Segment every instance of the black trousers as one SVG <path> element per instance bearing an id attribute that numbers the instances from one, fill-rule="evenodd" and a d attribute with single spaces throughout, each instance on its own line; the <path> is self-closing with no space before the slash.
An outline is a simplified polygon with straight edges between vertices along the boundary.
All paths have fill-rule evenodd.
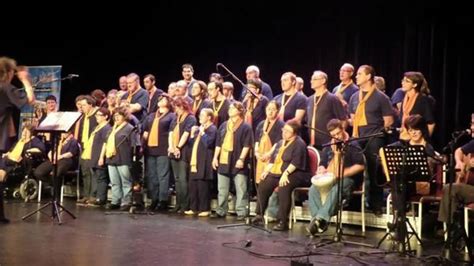
<path id="1" fill-rule="evenodd" d="M 199 180 L 189 178 L 189 192 L 190 208 L 193 212 L 197 212 L 210 211 L 211 209 L 211 193 L 210 188 L 211 190 L 211 184 L 212 180 Z"/>
<path id="2" fill-rule="evenodd" d="M 306 184 L 303 178 L 289 175 L 289 184 L 283 187 L 279 187 L 278 186 L 280 177 L 269 176 L 260 182 L 258 189 L 258 195 L 256 211 L 257 215 L 263 215 L 268 205 L 268 201 L 273 192 L 276 187 L 278 187 L 278 192 L 278 198 L 279 206 L 278 213 L 277 217 L 280 221 L 287 222 L 291 207 L 291 194 L 293 190 L 297 187 L 305 186 Z"/>
<path id="3" fill-rule="evenodd" d="M 49 174 L 54 170 L 54 166 L 49 160 L 40 164 L 34 171 L 34 175 L 37 179 L 50 184 L 54 185 L 53 176 Z M 54 187 L 56 195 L 59 195 L 63 177 L 68 170 L 73 166 L 73 161 L 70 157 L 65 159 L 58 160 L 57 167 L 57 185 L 58 186 Z"/>
<path id="4" fill-rule="evenodd" d="M 382 185 L 387 181 L 382 171 L 382 167 L 380 167 L 380 163 L 378 159 L 379 149 L 385 144 L 385 140 L 382 138 L 375 138 L 368 141 L 364 141 L 360 143 L 361 147 L 365 148 L 364 154 L 366 158 L 366 161 L 369 180 L 369 204 L 373 210 L 381 209 L 383 205 L 383 189 Z"/>

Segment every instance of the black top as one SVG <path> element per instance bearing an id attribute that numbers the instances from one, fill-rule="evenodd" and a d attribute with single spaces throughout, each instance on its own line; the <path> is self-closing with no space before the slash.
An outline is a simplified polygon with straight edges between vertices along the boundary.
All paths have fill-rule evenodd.
<path id="1" fill-rule="evenodd" d="M 435 121 L 432 106 L 433 106 L 429 97 L 424 95 L 420 93 L 417 97 L 417 98 L 413 107 L 409 114 L 410 115 L 418 114 L 422 116 L 425 120 L 427 124 L 433 124 Z M 402 100 L 402 105 L 400 111 L 400 120 L 402 120 L 403 116 L 403 102 Z"/>
<path id="2" fill-rule="evenodd" d="M 211 180 L 214 176 L 212 166 L 212 161 L 215 147 L 215 143 L 217 135 L 217 129 L 214 124 L 206 129 L 204 134 L 201 137 L 198 145 L 197 156 L 197 172 L 190 171 L 189 177 L 194 180 L 194 179 L 205 180 Z M 197 136 L 200 132 L 196 130 L 196 135 L 194 138 L 190 139 L 191 151 Z"/>
<path id="3" fill-rule="evenodd" d="M 349 102 L 352 95 L 359 90 L 358 86 L 352 82 L 343 92 L 342 94 L 343 98 L 347 103 Z M 332 93 L 335 94 L 339 89 L 341 84 L 340 84 L 333 88 L 333 89 Z"/>
<path id="4" fill-rule="evenodd" d="M 474 139 L 471 139 L 471 141 L 461 147 L 461 152 L 462 150 L 463 154 L 468 155 L 466 154 L 474 153 Z"/>
<path id="5" fill-rule="evenodd" d="M 149 156 L 167 156 L 168 152 L 169 142 L 168 144 L 169 133 L 172 129 L 171 127 L 171 123 L 176 117 L 175 113 L 169 112 L 161 118 L 159 122 L 159 145 L 156 147 L 148 147 L 148 141 L 145 141 L 144 145 L 145 149 L 145 154 Z M 146 119 L 144 125 L 144 132 L 150 132 L 156 113 L 150 113 Z"/>
<path id="6" fill-rule="evenodd" d="M 252 127 L 254 131 L 254 133 L 256 129 L 258 124 L 262 121 L 266 119 L 266 112 L 265 110 L 267 105 L 269 101 L 267 97 L 263 96 L 262 96 L 255 107 L 255 108 L 252 113 Z M 243 104 L 247 109 L 247 100 L 243 102 Z"/>
<path id="7" fill-rule="evenodd" d="M 140 111 L 133 113 L 139 121 L 142 121 L 145 117 L 147 113 L 148 103 L 149 99 L 149 95 L 147 91 L 146 90 L 142 88 L 138 88 L 139 91 L 137 92 L 133 95 L 130 103 L 134 104 L 137 103 L 141 105 L 142 107 Z M 128 97 L 129 93 L 128 91 L 122 96 L 122 100 L 126 100 Z"/>
<path id="8" fill-rule="evenodd" d="M 283 162 L 280 170 L 283 173 L 291 163 L 296 167 L 296 170 L 289 175 L 291 177 L 300 178 L 309 180 L 310 176 L 307 160 L 307 151 L 306 144 L 301 137 L 297 136 L 295 140 L 286 148 L 282 155 L 282 160 Z M 270 160 L 270 163 L 274 163 L 279 150 L 285 143 L 283 139 L 278 142 Z M 270 173 L 269 176 L 280 177 L 276 175 Z"/>
<path id="9" fill-rule="evenodd" d="M 272 145 L 272 146 L 282 139 L 282 128 L 284 127 L 285 123 L 278 119 L 274 122 L 274 124 L 270 130 L 269 135 Z M 255 142 L 260 142 L 261 138 L 263 134 L 263 129 L 265 122 L 266 121 L 261 121 L 258 125 L 256 129 L 255 138 Z"/>
<path id="10" fill-rule="evenodd" d="M 88 136 L 89 138 L 91 134 L 97 125 L 98 124 L 96 119 L 95 114 L 98 110 L 99 109 L 95 109 L 95 110 L 91 116 L 89 118 L 89 125 Z M 82 136 L 84 124 L 86 117 L 85 113 L 79 121 L 80 125 L 79 128 L 79 132 L 78 141 L 83 145 L 86 143 L 82 143 Z"/>
<path id="11" fill-rule="evenodd" d="M 188 114 L 184 121 L 180 123 L 179 127 L 179 131 L 180 133 L 179 138 L 181 139 L 182 135 L 186 132 L 190 133 L 193 126 L 196 125 L 196 119 L 193 114 Z M 189 162 L 191 154 L 192 146 L 191 147 L 189 140 L 189 136 L 188 139 L 185 144 L 181 147 L 180 151 L 181 153 L 180 160 L 182 160 L 186 162 Z M 176 116 L 172 121 L 170 127 L 170 131 L 173 131 L 177 123 L 178 116 Z"/>
<path id="12" fill-rule="evenodd" d="M 134 147 L 139 146 L 140 140 L 139 142 L 139 137 L 135 130 L 133 126 L 127 123 L 124 127 L 119 130 L 115 135 L 116 155 L 106 159 L 106 163 L 109 165 L 118 166 L 125 165 L 132 166 L 133 159 L 133 155 Z"/>
<path id="13" fill-rule="evenodd" d="M 100 160 L 100 155 L 102 148 L 104 144 L 107 140 L 107 136 L 109 135 L 112 128 L 109 124 L 107 124 L 96 133 L 93 142 L 91 154 L 91 159 L 86 161 L 86 166 L 92 168 L 100 168 L 104 167 L 105 165 L 101 167 L 98 164 L 99 158 Z"/>
<path id="14" fill-rule="evenodd" d="M 346 147 L 344 155 L 344 162 L 343 164 L 344 168 L 350 167 L 357 164 L 365 166 L 365 163 L 361 148 L 357 142 L 351 142 L 349 146 Z M 320 165 L 326 168 L 328 167 L 329 163 L 334 157 L 334 153 L 330 145 L 323 148 L 320 154 Z M 355 182 L 355 186 L 359 186 L 362 181 L 363 173 L 361 173 L 351 177 Z"/>
<path id="15" fill-rule="evenodd" d="M 0 83 L 0 153 L 8 151 L 11 147 L 11 143 L 9 138 L 10 126 L 11 125 L 10 120 L 14 118 L 12 116 L 14 111 L 19 109 L 28 102 L 26 94 L 23 90 L 19 90 L 11 84 L 4 83 Z"/>
<path id="16" fill-rule="evenodd" d="M 296 117 L 295 116 L 297 110 L 301 110 L 306 111 L 306 105 L 307 97 L 301 93 L 297 92 L 296 92 L 294 96 L 290 99 L 290 96 L 285 95 L 284 93 L 280 94 L 275 97 L 275 101 L 276 101 L 280 104 L 280 108 L 283 108 L 284 103 L 288 102 L 285 107 L 283 119 L 285 122 Z M 282 101 L 283 96 L 284 97 L 284 101 Z"/>
<path id="17" fill-rule="evenodd" d="M 327 133 L 328 135 L 322 134 L 315 130 L 315 146 L 319 147 L 326 143 L 330 142 L 330 137 L 327 128 L 327 123 L 332 119 L 336 118 L 340 120 L 346 120 L 347 116 L 345 111 L 340 100 L 334 95 L 328 92 L 325 92 L 318 104 L 316 111 L 316 121 L 315 128 Z M 309 127 L 312 127 L 313 112 L 315 103 L 315 96 L 314 94 L 308 98 L 307 103 L 307 123 Z M 308 128 L 308 134 L 311 138 L 311 133 L 312 129 Z M 317 96 L 316 102 L 319 98 Z"/>
<path id="18" fill-rule="evenodd" d="M 384 116 L 393 116 L 393 111 L 390 100 L 384 93 L 379 91 L 380 90 L 375 89 L 372 95 L 368 99 L 365 105 L 365 113 L 367 121 L 367 126 L 359 126 L 359 137 L 363 137 L 372 134 L 380 132 L 384 126 Z M 357 107 L 359 103 L 359 94 L 362 93 L 364 97 L 367 92 L 363 92 L 359 90 L 355 93 L 352 96 L 349 103 L 349 111 L 351 114 L 355 114 Z"/>
<path id="19" fill-rule="evenodd" d="M 151 101 L 149 98 L 149 102 L 148 109 L 147 113 L 153 113 L 157 111 L 158 107 L 158 103 L 160 96 L 164 93 L 162 89 L 157 88 L 155 92 L 151 98 Z"/>
<path id="20" fill-rule="evenodd" d="M 222 174 L 231 175 L 242 174 L 248 176 L 248 169 L 247 167 L 251 150 L 247 155 L 244 164 L 244 168 L 238 170 L 235 166 L 236 162 L 237 162 L 244 147 L 248 147 L 249 148 L 253 147 L 253 134 L 252 129 L 250 125 L 244 122 L 243 122 L 235 132 L 234 130 L 233 141 L 233 151 L 229 153 L 229 164 L 223 164 L 219 163 L 218 172 Z M 220 126 L 218 130 L 216 142 L 216 146 L 222 147 L 223 142 L 225 135 L 227 131 L 227 121 Z M 221 153 L 222 155 L 222 148 Z"/>
<path id="21" fill-rule="evenodd" d="M 221 125 L 229 119 L 228 112 L 230 104 L 231 104 L 229 100 L 225 99 L 223 104 L 221 108 L 218 113 L 216 128 L 220 128 Z M 211 109 L 213 109 L 215 111 L 219 107 L 221 102 L 215 102 L 215 104 L 214 105 L 211 101 Z M 215 107 L 216 109 L 213 108 Z"/>

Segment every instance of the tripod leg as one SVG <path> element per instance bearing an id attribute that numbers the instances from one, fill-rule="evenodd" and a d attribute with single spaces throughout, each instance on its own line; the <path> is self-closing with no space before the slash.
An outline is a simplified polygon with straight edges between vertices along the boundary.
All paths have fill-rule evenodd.
<path id="1" fill-rule="evenodd" d="M 58 203 L 58 207 L 62 210 L 69 214 L 73 219 L 76 219 L 76 216 L 68 210 L 63 206 L 59 204 Z"/>
<path id="2" fill-rule="evenodd" d="M 58 205 L 55 200 L 53 203 L 53 215 L 52 219 L 55 220 L 53 219 L 57 218 L 58 222 L 59 225 L 63 224 L 61 219 L 59 210 Z"/>
<path id="3" fill-rule="evenodd" d="M 416 231 L 415 231 L 413 227 L 409 221 L 408 218 L 406 221 L 413 233 L 417 239 L 420 245 L 421 246 L 422 246 L 422 242 Z"/>
<path id="4" fill-rule="evenodd" d="M 22 217 L 22 220 L 24 220 L 39 212 L 40 212 L 47 207 L 53 203 L 50 202 L 42 206 L 38 209 L 29 213 Z"/>
<path id="5" fill-rule="evenodd" d="M 390 232 L 387 232 L 382 238 L 377 245 L 376 248 L 379 248 L 384 240 L 390 235 Z"/>

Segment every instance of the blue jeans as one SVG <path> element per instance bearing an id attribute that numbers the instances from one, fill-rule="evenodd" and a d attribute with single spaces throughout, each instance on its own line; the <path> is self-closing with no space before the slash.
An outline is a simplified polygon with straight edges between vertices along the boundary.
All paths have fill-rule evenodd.
<path id="1" fill-rule="evenodd" d="M 188 183 L 189 163 L 182 160 L 171 160 L 171 166 L 174 174 L 175 180 L 176 200 L 176 204 L 175 209 L 189 210 L 188 187 Z"/>
<path id="2" fill-rule="evenodd" d="M 278 214 L 279 206 L 278 197 L 278 193 L 274 192 L 273 192 L 268 201 L 268 205 L 266 211 L 267 216 L 271 217 L 272 218 L 276 218 Z"/>
<path id="3" fill-rule="evenodd" d="M 327 196 L 326 200 L 324 204 L 322 204 L 319 189 L 312 185 L 309 190 L 308 198 L 309 202 L 309 206 L 312 218 L 317 217 L 315 218 L 326 220 L 324 221 L 329 221 L 331 216 L 334 215 L 337 204 L 337 184 L 335 184 L 330 190 Z M 343 178 L 343 198 L 349 198 L 352 191 L 352 187 L 355 182 L 350 178 Z"/>
<path id="4" fill-rule="evenodd" d="M 247 184 L 247 176 L 242 174 L 238 174 L 233 176 L 236 193 L 236 203 L 235 208 L 238 216 L 246 216 L 246 208 L 248 203 Z M 218 174 L 218 206 L 216 209 L 216 213 L 222 216 L 227 214 L 228 208 L 228 197 L 229 193 L 230 183 L 232 176 L 228 176 L 223 174 Z"/>
<path id="5" fill-rule="evenodd" d="M 107 199 L 108 179 L 107 170 L 104 168 L 96 168 L 92 170 L 93 172 L 94 179 L 97 180 L 97 196 L 96 194 L 97 199 L 103 202 L 105 202 Z"/>
<path id="6" fill-rule="evenodd" d="M 148 188 L 150 198 L 154 201 L 168 201 L 169 194 L 168 193 L 169 189 L 170 169 L 170 159 L 166 156 L 146 156 L 146 162 L 147 190 Z"/>
<path id="7" fill-rule="evenodd" d="M 112 188 L 112 199 L 111 203 L 117 205 L 121 204 L 122 205 L 127 205 L 131 204 L 132 186 L 130 168 L 128 165 L 119 165 L 121 166 L 108 165 L 108 170 Z"/>

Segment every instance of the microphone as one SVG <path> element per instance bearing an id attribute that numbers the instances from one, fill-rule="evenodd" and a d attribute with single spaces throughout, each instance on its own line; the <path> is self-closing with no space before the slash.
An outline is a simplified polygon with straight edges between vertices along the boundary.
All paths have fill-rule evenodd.
<path id="1" fill-rule="evenodd" d="M 216 66 L 217 69 L 219 66 L 223 66 L 223 64 L 221 63 L 217 63 Z"/>
<path id="2" fill-rule="evenodd" d="M 387 134 L 395 134 L 400 132 L 401 130 L 401 128 L 390 127 L 386 128 L 385 128 L 381 131 Z"/>
<path id="3" fill-rule="evenodd" d="M 73 78 L 79 77 L 79 75 L 77 74 L 68 74 L 68 77 Z"/>
<path id="4" fill-rule="evenodd" d="M 465 130 L 456 131 L 452 134 L 458 135 L 456 136 L 470 135 L 472 134 L 472 130 L 470 129 L 463 129 Z"/>

